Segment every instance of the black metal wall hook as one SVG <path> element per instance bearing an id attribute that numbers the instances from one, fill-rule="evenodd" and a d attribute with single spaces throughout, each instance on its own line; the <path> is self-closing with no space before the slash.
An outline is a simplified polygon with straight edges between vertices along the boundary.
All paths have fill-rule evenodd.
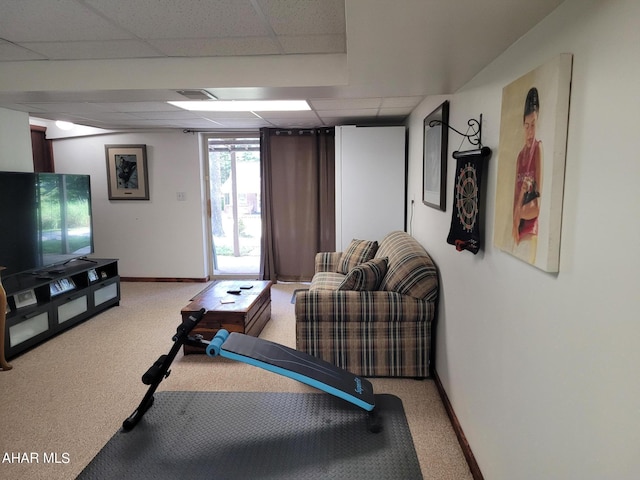
<path id="1" fill-rule="evenodd" d="M 433 127 L 437 125 L 443 125 L 452 130 L 458 134 L 466 138 L 472 145 L 482 147 L 481 137 L 482 129 L 482 114 L 480 114 L 480 120 L 473 119 L 469 119 L 467 123 L 469 128 L 468 127 L 467 132 L 471 131 L 471 133 L 463 133 L 458 130 L 450 125 L 446 123 L 439 120 L 432 120 L 429 124 L 430 127 Z"/>

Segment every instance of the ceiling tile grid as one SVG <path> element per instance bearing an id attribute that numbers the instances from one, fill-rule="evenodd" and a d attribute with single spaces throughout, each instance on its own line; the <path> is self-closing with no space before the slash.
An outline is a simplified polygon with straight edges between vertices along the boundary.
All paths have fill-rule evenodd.
<path id="1" fill-rule="evenodd" d="M 447 95 L 472 78 L 487 63 L 468 47 L 482 35 L 484 60 L 494 58 L 560 4 L 563 0 L 497 0 L 454 2 L 415 0 L 210 0 L 0 0 L 0 75 L 14 68 L 11 82 L 0 83 L 0 107 L 21 111 L 52 120 L 61 119 L 103 128 L 185 128 L 189 129 L 318 126 L 352 123 L 401 122 L 428 95 Z M 222 99 L 306 99 L 312 108 L 310 112 L 223 114 L 207 113 L 189 114 L 165 103 L 185 99 L 176 91 L 187 88 L 205 89 Z M 148 88 L 135 82 L 107 84 L 97 91 L 89 77 L 73 76 L 69 61 L 78 61 L 78 67 L 102 60 L 131 68 L 129 60 L 138 60 L 141 65 L 172 65 L 181 58 L 194 58 L 193 69 L 167 72 L 166 80 Z M 35 81 L 29 91 L 22 91 L 22 71 L 51 72 L 68 82 L 57 88 L 42 87 Z M 193 86 L 189 73 L 199 74 L 217 62 L 232 66 L 226 76 L 224 70 L 212 71 L 213 84 Z M 305 65 L 288 59 L 303 59 L 308 66 L 317 59 L 328 70 L 310 70 L 306 77 L 281 65 Z M 453 19 L 465 28 L 455 32 L 455 39 L 445 39 L 448 48 L 443 49 L 438 35 Z M 146 78 L 143 68 L 129 73 L 139 81 Z M 509 15 L 495 16 L 494 11 L 508 11 Z M 50 78 L 43 74 L 24 78 Z M 261 70 L 246 67 L 259 63 Z M 166 76 L 153 70 L 162 80 Z M 230 64 L 229 57 L 239 58 Z"/>
<path id="2" fill-rule="evenodd" d="M 37 0 L 1 0 L 0 5 L 0 37 L 13 43 L 55 41 L 75 41 L 108 40 L 134 38 L 131 34 L 119 27 L 108 19 L 100 15 L 77 0 L 59 0 L 55 1 Z"/>
<path id="3" fill-rule="evenodd" d="M 117 24 L 141 38 L 151 39 L 156 38 L 218 38 L 232 36 L 266 36 L 270 31 L 253 7 L 250 0 L 128 0 L 84 0 L 87 4 Z"/>
<path id="4" fill-rule="evenodd" d="M 17 61 L 40 60 L 45 58 L 45 57 L 37 53 L 3 40 L 0 40 L 0 61 Z"/>
<path id="5" fill-rule="evenodd" d="M 282 52 L 277 40 L 270 37 L 256 37 L 209 38 L 165 39 L 152 39 L 147 41 L 166 56 L 177 57 L 243 56 L 246 55 L 276 55 Z"/>
<path id="6" fill-rule="evenodd" d="M 97 58 L 102 59 L 131 58 L 131 56 L 148 58 L 153 57 L 164 56 L 158 50 L 152 47 L 147 43 L 136 40 L 123 39 L 125 40 L 95 41 L 73 42 L 27 42 L 20 44 L 26 49 L 37 53 L 45 57 L 50 60 L 88 60 Z"/>

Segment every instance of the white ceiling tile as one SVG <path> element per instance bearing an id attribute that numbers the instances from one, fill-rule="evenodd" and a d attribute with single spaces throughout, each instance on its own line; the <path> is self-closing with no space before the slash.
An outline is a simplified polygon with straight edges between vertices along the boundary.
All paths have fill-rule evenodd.
<path id="1" fill-rule="evenodd" d="M 4 0 L 2 7 L 2 12 L 0 16 L 0 30 L 2 38 L 15 43 L 41 41 L 65 41 L 118 39 L 131 38 L 132 36 L 79 2 L 72 0 L 45 1 L 41 0 L 24 0 L 8 2 Z"/>
<path id="2" fill-rule="evenodd" d="M 266 18 L 277 35 L 299 35 L 322 34 L 344 34 L 346 28 L 345 21 L 345 0 L 258 0 L 258 3 Z"/>
<path id="3" fill-rule="evenodd" d="M 383 98 L 381 106 L 382 108 L 393 107 L 411 107 L 412 109 L 420 103 L 425 98 L 422 96 L 409 96 L 407 97 L 393 97 Z"/>
<path id="4" fill-rule="evenodd" d="M 200 116 L 188 111 L 150 111 L 148 112 L 128 112 L 132 115 L 136 117 L 145 118 L 153 120 L 184 120 L 191 119 L 200 118 Z"/>
<path id="5" fill-rule="evenodd" d="M 204 118 L 212 119 L 217 121 L 222 120 L 240 120 L 244 119 L 251 120 L 257 118 L 256 115 L 251 112 L 198 112 L 198 116 Z"/>
<path id="6" fill-rule="evenodd" d="M 269 37 L 235 37 L 233 38 L 209 38 L 187 39 L 150 39 L 148 42 L 164 54 L 168 56 L 186 56 L 190 57 L 205 56 L 259 55 L 278 54 L 280 51 L 275 40 Z"/>
<path id="7" fill-rule="evenodd" d="M 43 111 L 80 114 L 88 113 L 92 114 L 100 112 L 104 112 L 106 111 L 97 104 L 85 102 L 71 103 L 64 103 L 49 102 L 45 103 L 28 103 L 27 106 Z"/>
<path id="8" fill-rule="evenodd" d="M 135 40 L 113 40 L 111 41 L 60 42 L 46 42 L 24 43 L 22 45 L 39 53 L 52 60 L 82 59 L 107 59 L 139 57 L 157 57 L 163 55 L 144 42 Z"/>
<path id="9" fill-rule="evenodd" d="M 139 119 L 126 121 L 128 126 L 136 126 L 137 128 L 141 128 L 145 126 L 153 127 L 154 126 L 163 126 L 167 128 L 182 128 L 203 129 L 221 127 L 221 124 L 210 120 L 199 118 L 193 118 L 189 119 L 174 120 L 168 119 L 147 120 Z"/>
<path id="10" fill-rule="evenodd" d="M 121 120 L 118 120 L 117 125 L 140 128 L 143 127 L 161 127 L 174 128 L 178 127 L 183 123 L 178 121 L 174 122 L 170 120 L 166 120 L 136 119 L 125 119 Z M 106 120 L 104 124 L 108 124 Z"/>
<path id="11" fill-rule="evenodd" d="M 198 38 L 236 36 L 266 36 L 269 32 L 253 8 L 249 0 L 134 0 L 105 1 L 101 0 L 86 0 L 91 6 L 138 36 L 144 38 Z"/>
<path id="12" fill-rule="evenodd" d="M 321 119 L 324 125 L 331 126 L 343 125 L 344 123 L 344 118 L 327 116 L 328 117 L 322 116 Z"/>
<path id="13" fill-rule="evenodd" d="M 184 97 L 173 90 L 73 90 L 69 91 L 26 91 L 10 93 L 0 91 L 0 102 L 5 102 L 9 99 L 12 99 L 19 103 L 90 103 L 99 104 L 102 102 L 109 103 L 116 102 L 120 103 L 129 102 L 163 102 L 175 100 L 184 100 Z M 0 64 L 0 69 L 4 66 Z"/>
<path id="14" fill-rule="evenodd" d="M 381 102 L 381 98 L 357 98 L 355 99 L 312 99 L 310 102 L 313 108 L 319 111 L 324 110 L 335 110 L 371 108 L 372 109 L 376 109 L 380 107 Z"/>
<path id="15" fill-rule="evenodd" d="M 112 112 L 92 112 L 90 114 L 92 119 L 95 119 L 102 122 L 125 121 L 133 121 L 140 120 L 139 118 L 126 113 Z"/>
<path id="16" fill-rule="evenodd" d="M 45 57 L 37 53 L 17 45 L 4 41 L 0 40 L 0 61 L 23 61 L 44 59 Z"/>
<path id="17" fill-rule="evenodd" d="M 329 110 L 318 112 L 321 116 L 342 118 L 349 117 L 376 117 L 377 115 L 378 109 L 346 109 L 344 110 Z"/>
<path id="18" fill-rule="evenodd" d="M 101 121 L 97 121 L 96 119 L 86 116 L 74 115 L 72 114 L 58 113 L 36 112 L 34 116 L 40 118 L 52 120 L 56 121 L 58 120 L 65 121 L 81 125 L 92 126 L 99 128 L 105 127 L 112 124 L 112 123 Z"/>
<path id="19" fill-rule="evenodd" d="M 255 120 L 238 120 L 222 119 L 214 120 L 219 123 L 226 128 L 259 128 L 263 127 L 272 126 L 271 124 L 259 118 L 255 118 Z"/>
<path id="20" fill-rule="evenodd" d="M 294 112 L 286 111 L 282 111 L 280 112 L 259 112 L 258 115 L 264 119 L 273 120 L 284 118 L 295 118 L 303 120 L 315 120 L 318 118 L 317 114 L 313 111 L 298 111 Z"/>
<path id="21" fill-rule="evenodd" d="M 136 112 L 183 112 L 185 111 L 165 102 L 124 102 L 102 103 L 94 103 L 95 105 L 105 111 L 125 112 L 129 113 Z"/>
<path id="22" fill-rule="evenodd" d="M 277 40 L 283 48 L 284 52 L 288 54 L 305 53 L 342 53 L 346 52 L 346 42 L 344 34 L 336 34 L 334 35 L 310 35 L 288 36 L 278 36 Z"/>
<path id="23" fill-rule="evenodd" d="M 379 116 L 405 116 L 411 113 L 413 109 L 412 107 L 394 107 L 390 108 L 381 108 L 378 113 Z"/>
<path id="24" fill-rule="evenodd" d="M 210 128 L 221 127 L 222 124 L 213 120 L 198 118 L 199 119 L 190 120 L 187 122 L 180 124 L 191 128 Z"/>

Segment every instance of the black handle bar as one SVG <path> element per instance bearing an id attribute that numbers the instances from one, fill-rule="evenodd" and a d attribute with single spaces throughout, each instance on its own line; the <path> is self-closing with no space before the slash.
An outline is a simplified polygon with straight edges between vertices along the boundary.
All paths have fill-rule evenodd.
<path id="1" fill-rule="evenodd" d="M 147 371 L 142 377 L 142 382 L 146 385 L 150 386 L 136 410 L 123 422 L 123 429 L 126 431 L 130 430 L 137 424 L 144 414 L 153 405 L 153 395 L 161 382 L 171 374 L 169 369 L 181 346 L 188 341 L 189 334 L 193 329 L 201 320 L 206 312 L 204 308 L 198 312 L 190 316 L 179 325 L 175 334 L 172 338 L 174 343 L 168 354 L 161 355 Z"/>

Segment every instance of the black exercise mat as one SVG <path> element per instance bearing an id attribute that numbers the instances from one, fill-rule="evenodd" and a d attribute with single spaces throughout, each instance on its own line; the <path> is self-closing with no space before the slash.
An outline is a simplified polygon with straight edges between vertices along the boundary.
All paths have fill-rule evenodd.
<path id="1" fill-rule="evenodd" d="M 393 395 L 376 395 L 376 407 L 384 430 L 372 434 L 367 428 L 367 413 L 341 399 L 323 394 L 219 392 L 157 392 L 154 404 L 133 431 L 116 433 L 82 472 L 78 479 L 243 479 L 323 479 L 403 479 L 423 479 L 401 401 Z"/>

